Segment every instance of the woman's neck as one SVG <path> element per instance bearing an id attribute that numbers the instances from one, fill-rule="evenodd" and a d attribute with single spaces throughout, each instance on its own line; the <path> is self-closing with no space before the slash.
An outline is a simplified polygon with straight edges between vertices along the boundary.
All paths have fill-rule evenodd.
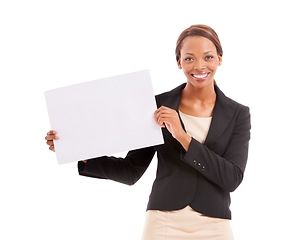
<path id="1" fill-rule="evenodd" d="M 200 104 L 214 104 L 216 99 L 216 94 L 214 90 L 214 85 L 213 83 L 205 87 L 201 88 L 194 87 L 194 86 L 188 83 L 187 83 L 186 87 L 183 89 L 182 94 L 182 98 L 184 98 L 189 101 Z"/>
<path id="2" fill-rule="evenodd" d="M 208 86 L 204 88 L 197 88 L 193 86 L 189 85 L 189 83 L 187 83 L 186 87 L 183 89 L 180 103 L 179 108 L 180 111 L 189 115 L 195 116 L 198 117 L 211 117 L 212 115 L 216 100 L 216 94 L 214 90 L 214 85 Z"/>

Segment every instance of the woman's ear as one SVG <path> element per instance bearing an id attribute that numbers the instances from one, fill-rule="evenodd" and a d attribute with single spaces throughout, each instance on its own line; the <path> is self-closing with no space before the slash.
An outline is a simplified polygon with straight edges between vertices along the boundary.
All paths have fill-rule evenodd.
<path id="1" fill-rule="evenodd" d="M 180 61 L 180 59 L 177 63 L 179 69 L 183 69 L 182 68 Z"/>
<path id="2" fill-rule="evenodd" d="M 222 63 L 222 56 L 218 56 L 219 62 L 219 67 Z"/>

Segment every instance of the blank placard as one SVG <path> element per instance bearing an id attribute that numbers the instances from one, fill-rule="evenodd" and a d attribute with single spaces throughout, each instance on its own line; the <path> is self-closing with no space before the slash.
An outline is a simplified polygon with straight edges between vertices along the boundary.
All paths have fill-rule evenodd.
<path id="1" fill-rule="evenodd" d="M 52 130 L 57 130 L 60 139 L 54 142 L 57 159 L 59 164 L 84 160 L 105 155 L 109 155 L 155 145 L 164 144 L 161 129 L 154 121 L 153 115 L 157 108 L 149 72 L 148 70 L 147 70 L 91 81 L 51 90 L 45 92 L 45 96 Z"/>

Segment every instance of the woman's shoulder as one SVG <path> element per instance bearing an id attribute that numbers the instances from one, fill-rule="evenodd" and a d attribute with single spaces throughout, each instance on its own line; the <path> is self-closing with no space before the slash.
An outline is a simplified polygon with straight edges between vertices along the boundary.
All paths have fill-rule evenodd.
<path id="1" fill-rule="evenodd" d="M 171 108 L 175 108 L 179 103 L 181 97 L 181 93 L 183 89 L 186 85 L 186 83 L 185 83 L 169 91 L 165 92 L 162 93 L 155 96 L 156 98 L 157 106 L 159 107 L 163 105 Z"/>
<path id="2" fill-rule="evenodd" d="M 229 102 L 233 105 L 235 105 L 239 110 L 243 110 L 249 108 L 248 106 L 241 103 L 231 98 L 227 97 Z"/>
<path id="3" fill-rule="evenodd" d="M 220 101 L 224 103 L 228 104 L 235 107 L 240 110 L 248 109 L 249 107 L 243 104 L 238 101 L 227 96 L 220 90 L 218 86 L 215 86 L 215 90 L 217 94 L 217 96 L 219 100 Z"/>
<path id="4" fill-rule="evenodd" d="M 184 83 L 171 90 L 164 92 L 160 94 L 156 95 L 156 98 L 162 98 L 169 97 L 173 97 L 173 96 L 181 94 L 181 92 L 184 88 L 186 85 L 186 83 Z"/>

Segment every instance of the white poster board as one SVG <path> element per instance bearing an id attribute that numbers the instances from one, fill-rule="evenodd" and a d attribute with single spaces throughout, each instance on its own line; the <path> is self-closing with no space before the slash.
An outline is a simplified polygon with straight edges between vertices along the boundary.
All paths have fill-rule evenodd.
<path id="1" fill-rule="evenodd" d="M 113 154 L 155 145 L 164 144 L 161 129 L 155 122 L 153 115 L 157 108 L 151 82 L 150 75 L 148 70 L 137 72 L 96 80 L 51 90 L 45 92 L 45 96 L 51 125 L 51 129 L 56 130 L 60 139 L 54 142 L 57 159 L 59 164 L 85 160 L 96 157 Z"/>

